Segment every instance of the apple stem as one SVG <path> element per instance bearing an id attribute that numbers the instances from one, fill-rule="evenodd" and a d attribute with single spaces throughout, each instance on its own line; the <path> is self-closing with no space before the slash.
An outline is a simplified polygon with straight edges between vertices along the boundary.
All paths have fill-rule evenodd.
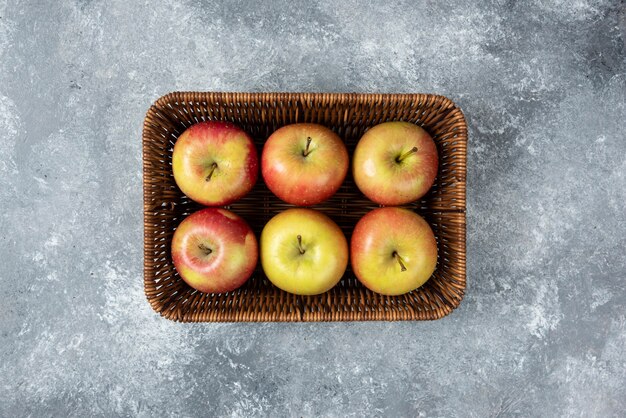
<path id="1" fill-rule="evenodd" d="M 299 235 L 297 236 L 298 244 L 298 248 L 301 255 L 305 253 L 305 251 L 302 246 L 302 239 L 301 235 Z"/>
<path id="2" fill-rule="evenodd" d="M 212 176 L 218 165 L 216 164 L 218 163 L 213 162 L 211 166 L 210 172 L 209 173 L 205 179 L 206 182 L 210 181 Z"/>
<path id="3" fill-rule="evenodd" d="M 312 140 L 311 137 L 307 137 L 306 147 L 303 153 L 304 158 L 305 157 L 308 156 L 310 152 L 309 149 L 310 144 Z"/>
<path id="4" fill-rule="evenodd" d="M 210 254 L 213 252 L 212 249 L 206 246 L 202 243 L 201 242 L 198 246 L 199 249 L 203 251 L 205 256 Z"/>
<path id="5" fill-rule="evenodd" d="M 396 158 L 396 162 L 401 162 L 407 157 L 412 154 L 417 152 L 418 150 L 418 148 L 417 147 L 413 147 L 412 149 L 403 154 Z"/>
<path id="6" fill-rule="evenodd" d="M 395 250 L 392 254 L 393 257 L 397 260 L 401 267 L 401 271 L 405 271 L 407 270 L 402 259 L 396 251 Z"/>

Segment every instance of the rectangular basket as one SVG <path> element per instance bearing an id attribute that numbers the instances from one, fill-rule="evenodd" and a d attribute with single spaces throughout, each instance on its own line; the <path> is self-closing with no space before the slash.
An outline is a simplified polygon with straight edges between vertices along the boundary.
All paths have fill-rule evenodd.
<path id="1" fill-rule="evenodd" d="M 330 94 L 300 93 L 222 93 L 176 92 L 160 97 L 148 110 L 143 129 L 144 239 L 144 282 L 147 299 L 156 312 L 169 319 L 186 322 L 222 321 L 336 321 L 371 320 L 429 320 L 444 317 L 460 304 L 465 290 L 465 210 L 467 127 L 462 111 L 450 100 L 442 96 L 423 94 Z M 183 218 L 202 207 L 184 196 L 175 184 L 171 167 L 173 146 L 180 134 L 190 125 L 205 120 L 226 120 L 236 123 L 253 136 L 260 155 L 265 140 L 279 127 L 296 122 L 311 122 L 327 126 L 343 138 L 351 155 L 360 137 L 370 127 L 386 121 L 404 120 L 420 125 L 430 133 L 438 146 L 440 165 L 435 185 L 425 197 L 407 207 L 424 216 L 435 232 L 439 250 L 437 269 L 428 282 L 419 289 L 402 296 L 382 296 L 370 291 L 360 284 L 349 267 L 338 285 L 326 293 L 315 296 L 300 296 L 289 294 L 275 287 L 268 281 L 259 265 L 250 280 L 241 288 L 224 294 L 204 294 L 189 287 L 179 276 L 172 263 L 170 248 L 173 232 Z M 362 195 L 349 174 L 338 193 L 329 200 L 314 207 L 330 216 L 342 228 L 349 242 L 352 229 L 360 217 L 377 206 Z M 227 207 L 248 221 L 258 237 L 266 222 L 274 215 L 290 206 L 274 196 L 260 179 L 251 193 Z"/>

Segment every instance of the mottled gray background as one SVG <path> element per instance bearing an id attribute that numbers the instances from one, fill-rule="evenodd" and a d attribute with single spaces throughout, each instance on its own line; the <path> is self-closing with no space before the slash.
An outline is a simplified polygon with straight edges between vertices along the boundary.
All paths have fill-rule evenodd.
<path id="1" fill-rule="evenodd" d="M 0 0 L 0 353 L 0 416 L 174 415 L 279 416 L 623 416 L 626 405 L 626 55 L 626 6 L 622 0 L 369 2 L 345 1 L 229 1 L 12 1 Z M 158 97 L 173 90 L 395 92 L 433 92 L 447 95 L 463 108 L 469 123 L 468 182 L 468 290 L 461 307 L 443 320 L 419 323 L 241 324 L 179 324 L 159 318 L 144 299 L 142 284 L 141 126 L 147 107 Z"/>

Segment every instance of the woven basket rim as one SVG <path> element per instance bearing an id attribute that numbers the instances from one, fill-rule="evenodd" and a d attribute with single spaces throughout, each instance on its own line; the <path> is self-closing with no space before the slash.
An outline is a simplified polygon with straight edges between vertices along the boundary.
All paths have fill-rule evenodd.
<path id="1" fill-rule="evenodd" d="M 423 97 L 421 98 L 441 99 L 446 105 L 446 107 L 453 108 L 459 112 L 462 119 L 463 124 L 467 126 L 466 118 L 461 108 L 447 96 L 433 93 L 412 93 L 408 92 L 392 93 L 370 93 L 348 92 L 295 92 L 282 91 L 274 92 L 255 92 L 233 91 L 192 91 L 183 90 L 179 91 L 171 91 L 161 96 L 152 102 L 146 113 L 146 116 L 162 103 L 169 103 L 171 98 L 179 96 L 192 95 L 207 95 L 219 97 L 230 96 L 245 97 L 257 97 L 261 99 L 273 98 L 288 99 L 313 99 L 322 101 L 334 101 L 343 102 L 353 99 L 359 99 L 357 103 L 375 103 L 383 99 L 394 97 L 401 98 L 407 100 Z"/>

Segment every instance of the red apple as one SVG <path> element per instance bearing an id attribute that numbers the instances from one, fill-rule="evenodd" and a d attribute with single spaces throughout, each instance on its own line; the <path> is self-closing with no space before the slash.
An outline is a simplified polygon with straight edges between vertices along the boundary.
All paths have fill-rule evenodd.
<path id="1" fill-rule="evenodd" d="M 193 288 L 206 293 L 218 293 L 231 291 L 241 286 L 251 275 L 256 265 L 258 257 L 258 247 L 256 237 L 247 223 L 241 218 L 228 210 L 217 208 L 206 208 L 190 215 L 181 222 L 174 234 L 171 249 L 173 262 L 182 279 Z"/>
<path id="2" fill-rule="evenodd" d="M 252 140 L 248 134 L 237 126 L 229 122 L 215 121 L 208 121 L 193 125 L 183 132 L 176 142 L 174 147 L 172 164 L 174 177 L 179 188 L 191 199 L 206 206 L 219 206 L 226 205 L 240 198 L 250 191 L 256 182 L 258 175 L 258 155 Z"/>
<path id="3" fill-rule="evenodd" d="M 263 229 L 261 236 L 261 261 L 264 272 L 270 281 L 282 290 L 301 295 L 313 295 L 325 292 L 337 284 L 345 272 L 348 261 L 348 244 L 343 232 L 330 218 L 318 211 L 302 208 L 293 208 L 280 213 L 272 218 Z"/>
<path id="4" fill-rule="evenodd" d="M 422 128 L 414 124 L 406 122 L 387 122 L 375 126 L 367 131 L 362 137 L 358 143 L 353 156 L 353 174 L 356 185 L 369 199 L 379 204 L 388 205 L 402 205 L 416 200 L 425 195 L 433 184 L 438 171 L 438 157 L 436 145 L 430 135 Z"/>
<path id="5" fill-rule="evenodd" d="M 348 152 L 342 140 L 331 130 L 321 125 L 306 123 L 299 123 L 285 126 L 274 132 L 265 143 L 261 159 L 262 174 L 266 184 L 273 193 L 285 202 L 301 206 L 310 206 L 321 202 L 329 198 L 338 190 L 346 176 L 349 164 Z"/>
<path id="6" fill-rule="evenodd" d="M 385 295 L 400 295 L 411 291 L 423 285 L 434 273 L 437 261 L 437 244 L 432 229 L 422 217 L 407 209 L 391 207 L 372 210 L 360 219 L 353 232 L 351 240 L 351 264 L 356 277 L 370 290 Z"/>

